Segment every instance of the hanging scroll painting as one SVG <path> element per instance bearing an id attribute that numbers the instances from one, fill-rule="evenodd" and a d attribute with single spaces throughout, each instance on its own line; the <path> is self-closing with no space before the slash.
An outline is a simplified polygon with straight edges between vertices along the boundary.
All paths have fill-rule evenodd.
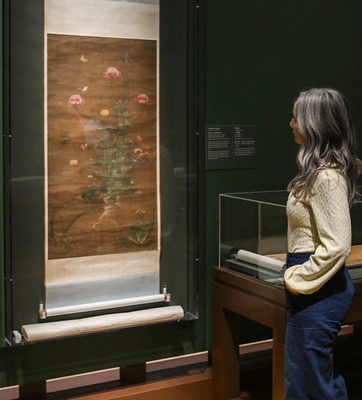
<path id="1" fill-rule="evenodd" d="M 154 1 L 76 0 L 70 1 L 46 0 L 45 110 L 46 120 L 45 138 L 46 182 L 45 192 L 46 204 L 46 262 L 45 280 L 47 308 L 72 306 L 81 304 L 159 294 L 159 237 L 158 148 L 158 91 L 157 68 L 158 8 Z"/>

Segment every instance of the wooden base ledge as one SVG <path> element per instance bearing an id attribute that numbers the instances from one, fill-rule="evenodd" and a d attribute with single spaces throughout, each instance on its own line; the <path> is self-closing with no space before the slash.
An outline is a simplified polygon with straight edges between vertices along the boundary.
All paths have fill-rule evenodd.
<path id="1" fill-rule="evenodd" d="M 119 399 L 126 400 L 186 400 L 208 400 L 212 398 L 212 377 L 211 368 L 207 368 L 205 372 L 187 376 L 154 382 L 98 393 L 94 393 L 83 396 L 69 397 L 66 399 L 89 400 L 115 400 Z"/>

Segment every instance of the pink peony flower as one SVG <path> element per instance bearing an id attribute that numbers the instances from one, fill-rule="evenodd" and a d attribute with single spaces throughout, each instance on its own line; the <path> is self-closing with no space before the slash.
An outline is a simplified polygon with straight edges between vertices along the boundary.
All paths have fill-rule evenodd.
<path id="1" fill-rule="evenodd" d="M 149 100 L 148 96 L 145 94 L 139 94 L 135 99 L 134 97 L 134 101 L 137 103 L 143 104 L 148 102 Z"/>
<path id="2" fill-rule="evenodd" d="M 106 78 L 119 78 L 123 75 L 122 74 L 118 69 L 113 67 L 109 67 L 103 74 L 103 77 Z"/>
<path id="3" fill-rule="evenodd" d="M 67 104 L 68 107 L 72 107 L 75 104 L 83 105 L 85 102 L 85 101 L 79 94 L 75 94 L 71 96 L 68 101 Z"/>

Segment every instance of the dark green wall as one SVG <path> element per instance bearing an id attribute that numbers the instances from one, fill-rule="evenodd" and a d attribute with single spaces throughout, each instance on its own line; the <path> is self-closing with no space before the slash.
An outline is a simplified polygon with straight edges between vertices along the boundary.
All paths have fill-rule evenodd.
<path id="1" fill-rule="evenodd" d="M 232 124 L 257 125 L 257 167 L 253 169 L 226 171 L 207 171 L 205 195 L 206 225 L 206 264 L 207 294 L 211 291 L 211 268 L 217 264 L 218 224 L 218 193 L 284 189 L 295 173 L 295 159 L 298 148 L 294 141 L 289 123 L 292 116 L 293 101 L 301 89 L 316 86 L 332 86 L 344 92 L 349 99 L 362 142 L 362 70 L 360 17 L 362 13 L 362 3 L 356 0 L 272 0 L 233 0 L 225 2 L 217 0 L 207 0 L 206 18 L 205 83 L 205 123 L 211 125 Z M 240 340 L 247 341 L 253 338 L 261 338 L 269 332 L 246 321 L 241 321 L 247 328 Z M 207 317 L 211 316 L 211 304 L 207 302 Z"/>
<path id="2" fill-rule="evenodd" d="M 4 261 L 4 233 L 3 229 L 4 225 L 4 208 L 1 206 L 0 209 L 0 274 L 0 332 L 4 332 L 5 327 L 3 315 L 5 310 L 3 296 L 2 296 L 4 289 L 4 273 L 3 269 Z M 2 206 L 3 193 L 3 176 L 0 169 L 0 205 Z M 3 77 L 3 51 L 0 51 L 0 76 Z M 3 121 L 3 96 L 0 96 L 0 120 Z M 2 139 L 0 142 L 0 166 L 4 165 L 3 164 L 3 154 Z M 4 345 L 4 338 L 2 334 L 0 336 L 0 347 Z M 0 43 L 4 42 L 3 41 L 3 37 L 2 30 L 0 30 Z M 2 6 L 0 9 L 0 21 L 2 21 Z M 1 138 L 3 135 L 3 128 L 1 124 Z M 3 81 L 1 77 L 0 86 L 3 87 Z M 0 4 L 2 5 L 2 1 Z"/>
<path id="3" fill-rule="evenodd" d="M 284 189 L 295 172 L 295 158 L 297 150 L 288 124 L 292 115 L 293 100 L 302 88 L 314 86 L 333 86 L 345 92 L 351 103 L 357 126 L 362 129 L 361 63 L 360 48 L 361 38 L 360 19 L 362 4 L 359 0 L 228 0 L 202 0 L 201 7 L 202 23 L 199 34 L 204 45 L 201 49 L 202 66 L 199 72 L 202 78 L 200 95 L 199 126 L 200 130 L 199 157 L 203 166 L 204 152 L 203 148 L 204 138 L 203 129 L 205 125 L 238 124 L 257 125 L 257 167 L 253 169 L 226 171 L 200 171 L 200 234 L 202 250 L 199 274 L 200 320 L 184 323 L 140 328 L 82 338 L 70 339 L 15 348 L 0 348 L 0 371 L 1 385 L 29 382 L 71 374 L 128 364 L 210 348 L 211 298 L 212 267 L 218 263 L 218 197 L 220 193 L 261 190 Z M 246 328 L 240 340 L 249 341 L 268 336 L 269 332 L 249 322 L 241 320 Z M 33 2 L 25 0 L 20 7 L 31 9 Z"/>

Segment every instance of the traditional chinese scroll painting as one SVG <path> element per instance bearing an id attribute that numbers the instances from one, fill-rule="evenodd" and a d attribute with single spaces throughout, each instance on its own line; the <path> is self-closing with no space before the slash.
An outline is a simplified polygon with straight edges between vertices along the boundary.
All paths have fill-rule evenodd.
<path id="1" fill-rule="evenodd" d="M 159 236 L 157 116 L 157 40 L 49 33 L 47 37 L 46 89 L 47 111 L 46 151 L 47 171 L 46 200 L 47 235 L 46 240 L 47 256 L 45 278 L 47 307 L 65 307 L 81 304 L 152 295 L 159 292 Z"/>
<path id="2" fill-rule="evenodd" d="M 48 35 L 48 258 L 53 259 L 157 249 L 157 151 L 156 128 L 156 41 L 145 40 L 101 38 L 64 35 Z"/>

